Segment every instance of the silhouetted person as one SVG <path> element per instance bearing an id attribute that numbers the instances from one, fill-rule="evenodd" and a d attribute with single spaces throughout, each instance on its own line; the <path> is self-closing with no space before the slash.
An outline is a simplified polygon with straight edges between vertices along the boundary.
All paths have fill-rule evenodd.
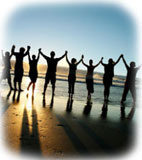
<path id="1" fill-rule="evenodd" d="M 74 58 L 72 58 L 71 63 L 69 61 L 67 55 L 66 56 L 66 60 L 69 65 L 69 69 L 68 82 L 68 87 L 69 85 L 68 90 L 69 96 L 73 96 L 74 92 L 74 88 L 76 79 L 76 72 L 78 64 L 82 61 L 83 57 L 83 54 L 82 57 L 80 60 L 81 61 L 76 62 L 78 61 Z"/>
<path id="2" fill-rule="evenodd" d="M 51 81 L 52 87 L 52 95 L 54 95 L 55 88 L 56 78 L 56 73 L 57 63 L 63 58 L 64 58 L 67 53 L 65 50 L 65 54 L 59 58 L 54 58 L 55 54 L 54 50 L 53 52 L 52 50 L 50 54 L 51 57 L 49 57 L 45 55 L 41 52 L 41 51 L 40 49 L 40 54 L 46 59 L 48 66 L 46 74 L 44 88 L 43 95 L 45 96 L 46 89 L 49 82 L 50 81 Z"/>
<path id="3" fill-rule="evenodd" d="M 127 70 L 127 75 L 126 79 L 123 93 L 121 103 L 122 103 L 126 100 L 126 96 L 127 96 L 129 89 L 132 95 L 133 100 L 134 104 L 136 100 L 136 94 L 135 83 L 136 75 L 141 66 L 137 67 L 134 67 L 136 66 L 134 61 L 130 62 L 130 66 L 128 66 L 123 56 L 122 58 L 124 63 Z"/>
<path id="4" fill-rule="evenodd" d="M 19 52 L 15 52 L 15 45 L 13 45 L 11 50 L 12 56 L 13 54 L 16 58 L 15 68 L 14 73 L 14 89 L 17 90 L 16 85 L 18 82 L 19 90 L 19 91 L 23 91 L 21 88 L 21 84 L 24 70 L 23 67 L 23 58 L 28 55 L 30 48 L 30 46 L 27 46 L 27 50 L 25 53 L 25 48 L 21 47 L 19 50 Z"/>
<path id="5" fill-rule="evenodd" d="M 5 52 L 5 55 L 3 55 L 3 50 L 2 52 L 2 59 L 4 67 L 2 72 L 2 76 L 0 80 L 0 83 L 3 79 L 7 79 L 10 89 L 10 90 L 14 89 L 12 87 L 11 80 L 11 76 L 10 72 L 11 66 L 10 60 L 12 56 L 12 53 L 11 56 L 9 52 Z"/>
<path id="6" fill-rule="evenodd" d="M 104 67 L 104 74 L 103 78 L 104 90 L 104 100 L 107 101 L 108 101 L 109 96 L 110 92 L 110 87 L 112 84 L 112 80 L 114 76 L 114 67 L 119 61 L 122 56 L 121 54 L 120 56 L 116 62 L 113 61 L 113 59 L 109 59 L 108 62 L 108 64 L 104 64 L 101 60 L 101 63 Z"/>
<path id="7" fill-rule="evenodd" d="M 40 48 L 39 51 L 37 59 L 36 60 L 36 56 L 34 55 L 32 55 L 32 59 L 30 58 L 30 54 L 28 54 L 29 64 L 30 65 L 29 76 L 31 80 L 31 81 L 28 86 L 27 90 L 29 90 L 30 87 L 33 83 L 33 89 L 32 90 L 34 93 L 35 85 L 38 75 L 37 66 L 39 60 L 40 54 Z"/>
<path id="8" fill-rule="evenodd" d="M 82 61 L 83 65 L 87 67 L 86 82 L 86 84 L 88 92 L 88 98 L 90 96 L 91 98 L 91 93 L 94 93 L 94 87 L 93 76 L 93 72 L 96 67 L 100 64 L 103 58 L 99 61 L 99 63 L 95 65 L 93 65 L 93 61 L 91 58 L 89 61 L 89 65 L 85 64 L 83 60 Z"/>

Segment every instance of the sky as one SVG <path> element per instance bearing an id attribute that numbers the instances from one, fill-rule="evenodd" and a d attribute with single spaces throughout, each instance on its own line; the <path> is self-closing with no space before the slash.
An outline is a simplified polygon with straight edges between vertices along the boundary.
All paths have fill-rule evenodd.
<path id="1" fill-rule="evenodd" d="M 80 60 L 82 54 L 84 55 L 84 59 L 85 63 L 89 63 L 89 59 L 93 59 L 94 65 L 100 61 L 101 57 L 104 57 L 104 63 L 107 63 L 109 58 L 113 58 L 115 62 L 123 52 L 125 58 L 128 63 L 131 61 L 137 61 L 137 33 L 134 19 L 122 8 L 118 6 L 114 5 L 106 4 L 107 5 L 99 4 L 87 4 L 83 5 L 79 4 L 50 4 L 42 5 L 37 5 L 29 5 L 18 8 L 13 13 L 9 18 L 7 22 L 6 29 L 6 35 L 5 46 L 4 50 L 10 50 L 12 45 L 15 44 L 16 46 L 16 51 L 18 51 L 20 47 L 25 47 L 30 44 L 31 48 L 30 54 L 37 54 L 39 48 L 42 48 L 43 53 L 50 57 L 51 50 L 55 51 L 56 55 L 55 57 L 59 57 L 63 55 L 66 49 L 68 52 L 68 57 L 70 61 L 72 57 Z M 126 70 L 124 65 L 121 60 L 120 62 L 115 68 L 115 75 L 126 75 Z M 69 67 L 65 59 L 64 59 L 59 62 L 58 66 L 64 66 Z M 105 70 L 101 65 L 94 70 L 98 72 L 102 72 Z M 46 64 L 46 62 L 43 57 L 40 57 L 39 63 Z M 86 69 L 81 63 L 78 67 L 78 69 Z M 28 61 L 27 57 L 23 60 Z"/>

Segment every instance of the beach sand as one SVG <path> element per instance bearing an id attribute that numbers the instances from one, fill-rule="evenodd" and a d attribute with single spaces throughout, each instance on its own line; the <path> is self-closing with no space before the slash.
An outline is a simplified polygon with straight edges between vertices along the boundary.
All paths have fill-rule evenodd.
<path id="1" fill-rule="evenodd" d="M 50 157 L 58 158 L 65 157 L 79 157 L 90 156 L 88 157 L 119 155 L 128 152 L 133 145 L 135 137 L 134 128 L 136 119 L 136 115 L 135 111 L 132 107 L 132 102 L 128 103 L 125 105 L 121 105 L 119 101 L 111 101 L 107 104 L 103 102 L 103 96 L 98 101 L 97 98 L 92 98 L 92 100 L 87 106 L 87 98 L 82 98 L 82 93 L 78 94 L 79 84 L 76 84 L 76 93 L 73 99 L 69 101 L 66 90 L 66 96 L 61 90 L 61 82 L 57 81 L 56 86 L 55 96 L 51 97 L 51 86 L 47 89 L 47 93 L 44 100 L 42 93 L 42 89 L 38 89 L 43 85 L 43 80 L 38 80 L 35 92 L 33 95 L 31 89 L 27 93 L 26 88 L 28 83 L 25 77 L 23 83 L 24 92 L 19 93 L 14 91 L 10 92 L 5 84 L 1 90 L 1 98 L 2 108 L 1 112 L 2 116 L 2 124 L 3 132 L 2 141 L 7 149 L 18 154 L 31 156 Z M 86 97 L 86 93 L 84 93 L 85 97 Z"/>

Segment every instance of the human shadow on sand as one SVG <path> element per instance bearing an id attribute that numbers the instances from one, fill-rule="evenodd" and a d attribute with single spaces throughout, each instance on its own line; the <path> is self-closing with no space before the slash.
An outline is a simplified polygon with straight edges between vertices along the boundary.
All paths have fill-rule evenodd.
<path id="1" fill-rule="evenodd" d="M 38 127 L 37 114 L 34 104 L 34 96 L 32 93 L 32 97 L 28 96 L 30 103 L 27 103 L 27 105 L 25 105 L 23 115 L 22 125 L 20 141 L 21 141 L 21 151 L 22 153 L 38 155 L 39 156 L 41 156 L 41 151 L 39 137 Z M 31 120 L 32 122 L 30 125 L 28 115 L 30 113 L 29 111 L 31 111 L 31 118 L 32 116 Z M 29 106 L 29 110 L 28 109 Z"/>
<path id="2" fill-rule="evenodd" d="M 104 101 L 102 108 L 101 118 L 104 119 L 106 119 L 107 115 L 108 107 L 108 102 L 106 101 Z"/>
<path id="3" fill-rule="evenodd" d="M 120 108 L 121 116 L 121 120 L 128 119 L 129 120 L 133 119 L 133 118 L 135 111 L 135 103 L 134 105 L 133 103 L 130 111 L 126 117 L 126 115 L 125 110 L 126 106 L 127 105 L 122 103 Z"/>

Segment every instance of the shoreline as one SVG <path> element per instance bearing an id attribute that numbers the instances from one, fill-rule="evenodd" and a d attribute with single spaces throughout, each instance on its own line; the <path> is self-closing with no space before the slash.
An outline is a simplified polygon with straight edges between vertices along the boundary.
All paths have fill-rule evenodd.
<path id="1" fill-rule="evenodd" d="M 124 86 L 125 81 L 115 80 L 113 80 L 113 82 L 112 86 L 115 87 L 119 87 L 123 88 Z M 67 76 L 65 75 L 56 74 L 56 80 L 63 81 L 68 81 L 68 74 Z M 76 77 L 76 83 L 86 83 L 85 77 Z M 95 78 L 94 79 L 94 84 L 97 85 L 103 85 L 103 79 Z M 41 79 L 45 79 L 46 72 L 45 74 L 42 74 L 43 75 L 45 76 L 41 76 L 41 73 L 39 75 L 38 73 L 38 78 Z M 25 77 L 29 77 L 28 73 L 26 72 L 25 71 L 23 76 Z M 15 73 L 11 73 L 12 77 L 14 74 Z M 64 77 L 65 78 L 60 78 L 60 77 Z"/>

